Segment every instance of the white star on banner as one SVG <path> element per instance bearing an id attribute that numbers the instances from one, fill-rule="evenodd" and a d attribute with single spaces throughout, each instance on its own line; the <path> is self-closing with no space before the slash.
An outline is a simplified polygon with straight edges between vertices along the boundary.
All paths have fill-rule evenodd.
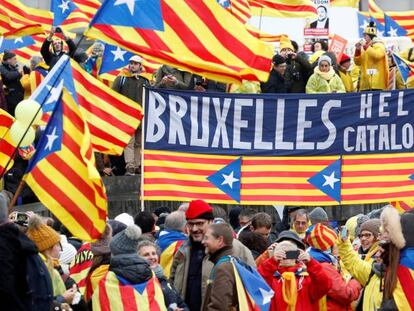
<path id="1" fill-rule="evenodd" d="M 120 5 L 125 4 L 127 5 L 130 12 L 133 17 L 134 14 L 135 0 L 116 0 L 114 4 L 114 6 L 116 6 Z"/>
<path id="2" fill-rule="evenodd" d="M 234 177 L 234 172 L 232 171 L 229 175 L 223 174 L 222 175 L 224 179 L 224 180 L 221 185 L 226 185 L 226 184 L 230 186 L 231 190 L 233 186 L 233 183 L 239 181 L 239 179 L 235 178 Z"/>
<path id="3" fill-rule="evenodd" d="M 341 179 L 335 178 L 335 172 L 332 172 L 331 175 L 327 176 L 328 175 L 323 175 L 323 176 L 325 179 L 325 181 L 323 185 L 321 186 L 325 186 L 329 185 L 333 190 L 334 188 L 334 184 L 340 180 Z"/>
<path id="4" fill-rule="evenodd" d="M 56 127 L 55 127 L 52 132 L 53 133 L 49 134 L 46 135 L 48 140 L 46 145 L 44 149 L 47 150 L 51 150 L 53 146 L 54 141 L 60 136 L 56 135 Z"/>
<path id="5" fill-rule="evenodd" d="M 118 60 L 124 61 L 124 54 L 128 53 L 126 52 L 128 51 L 123 51 L 123 50 L 119 48 L 121 47 L 117 47 L 117 49 L 113 51 L 110 52 L 114 55 L 114 59 L 113 60 L 114 62 Z"/>

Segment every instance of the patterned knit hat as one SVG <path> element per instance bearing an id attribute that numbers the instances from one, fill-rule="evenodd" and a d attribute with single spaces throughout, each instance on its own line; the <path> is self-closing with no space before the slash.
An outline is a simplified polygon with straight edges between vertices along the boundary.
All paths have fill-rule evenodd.
<path id="1" fill-rule="evenodd" d="M 369 25 L 365 28 L 364 33 L 365 34 L 376 36 L 377 36 L 377 30 L 375 22 L 373 22 L 371 21 Z"/>
<path id="2" fill-rule="evenodd" d="M 110 243 L 110 248 L 112 255 L 125 254 L 130 254 L 137 253 L 137 248 L 139 240 L 142 234 L 141 228 L 135 225 L 129 225 L 126 229 L 115 235 L 112 239 Z"/>
<path id="3" fill-rule="evenodd" d="M 55 244 L 60 243 L 61 237 L 54 229 L 43 223 L 41 217 L 37 215 L 34 215 L 30 217 L 28 225 L 27 236 L 35 243 L 40 253 L 54 246 Z"/>
<path id="4" fill-rule="evenodd" d="M 325 251 L 333 247 L 337 238 L 336 232 L 332 229 L 320 223 L 309 227 L 306 233 L 305 242 L 306 240 L 307 244 L 316 249 L 323 251 Z"/>

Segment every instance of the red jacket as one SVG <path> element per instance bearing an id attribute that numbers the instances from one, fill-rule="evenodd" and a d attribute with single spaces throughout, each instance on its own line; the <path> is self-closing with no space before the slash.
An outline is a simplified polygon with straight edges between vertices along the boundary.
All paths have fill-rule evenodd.
<path id="1" fill-rule="evenodd" d="M 330 311 L 342 310 L 340 311 L 348 310 L 352 310 L 351 303 L 358 298 L 361 290 L 361 286 L 357 280 L 351 279 L 347 284 L 342 276 L 332 264 L 326 262 L 321 264 L 325 272 L 331 280 L 332 286 L 327 295 L 327 310 Z"/>
<path id="2" fill-rule="evenodd" d="M 320 263 L 313 259 L 311 259 L 307 266 L 307 271 L 309 275 L 301 276 L 297 276 L 296 279 L 298 286 L 298 294 L 296 306 L 297 311 L 319 311 L 319 300 L 326 295 L 332 286 L 331 280 L 330 279 L 325 272 Z M 274 297 L 272 298 L 270 310 L 287 310 L 287 305 L 283 299 L 282 292 L 282 280 L 274 276 L 275 272 L 281 274 L 284 272 L 296 272 L 301 267 L 300 263 L 292 267 L 283 267 L 272 257 L 263 262 L 258 268 L 258 271 L 272 288 L 275 293 Z"/>

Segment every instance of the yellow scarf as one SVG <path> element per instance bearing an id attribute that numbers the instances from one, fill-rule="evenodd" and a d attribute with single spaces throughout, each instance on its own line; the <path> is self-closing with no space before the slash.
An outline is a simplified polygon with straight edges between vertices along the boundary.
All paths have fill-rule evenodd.
<path id="1" fill-rule="evenodd" d="M 335 76 L 335 72 L 331 65 L 329 72 L 321 72 L 319 69 L 319 67 L 315 67 L 314 72 L 318 74 L 321 78 L 327 81 L 329 81 Z"/>
<path id="2" fill-rule="evenodd" d="M 283 282 L 282 291 L 283 299 L 287 305 L 287 310 L 290 311 L 294 311 L 296 307 L 298 293 L 297 292 L 297 286 L 296 277 L 294 272 L 286 272 L 282 273 L 282 278 Z"/>

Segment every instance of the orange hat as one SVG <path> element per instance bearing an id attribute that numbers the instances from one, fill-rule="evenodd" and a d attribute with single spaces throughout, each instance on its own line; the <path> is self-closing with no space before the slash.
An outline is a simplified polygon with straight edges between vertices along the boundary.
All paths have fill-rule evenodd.
<path id="1" fill-rule="evenodd" d="M 320 223 L 316 224 L 316 225 L 309 227 L 306 233 L 305 242 L 313 248 L 323 251 L 325 251 L 333 247 L 337 238 L 336 232 L 332 229 Z"/>
<path id="2" fill-rule="evenodd" d="M 55 244 L 60 243 L 61 237 L 54 229 L 43 223 L 39 215 L 34 215 L 30 217 L 28 225 L 27 236 L 35 243 L 40 253 L 54 246 Z"/>
<path id="3" fill-rule="evenodd" d="M 213 210 L 210 205 L 206 202 L 202 200 L 194 200 L 189 203 L 189 206 L 186 212 L 186 218 L 187 220 L 196 219 L 205 219 L 210 220 L 214 219 L 213 212 Z"/>

